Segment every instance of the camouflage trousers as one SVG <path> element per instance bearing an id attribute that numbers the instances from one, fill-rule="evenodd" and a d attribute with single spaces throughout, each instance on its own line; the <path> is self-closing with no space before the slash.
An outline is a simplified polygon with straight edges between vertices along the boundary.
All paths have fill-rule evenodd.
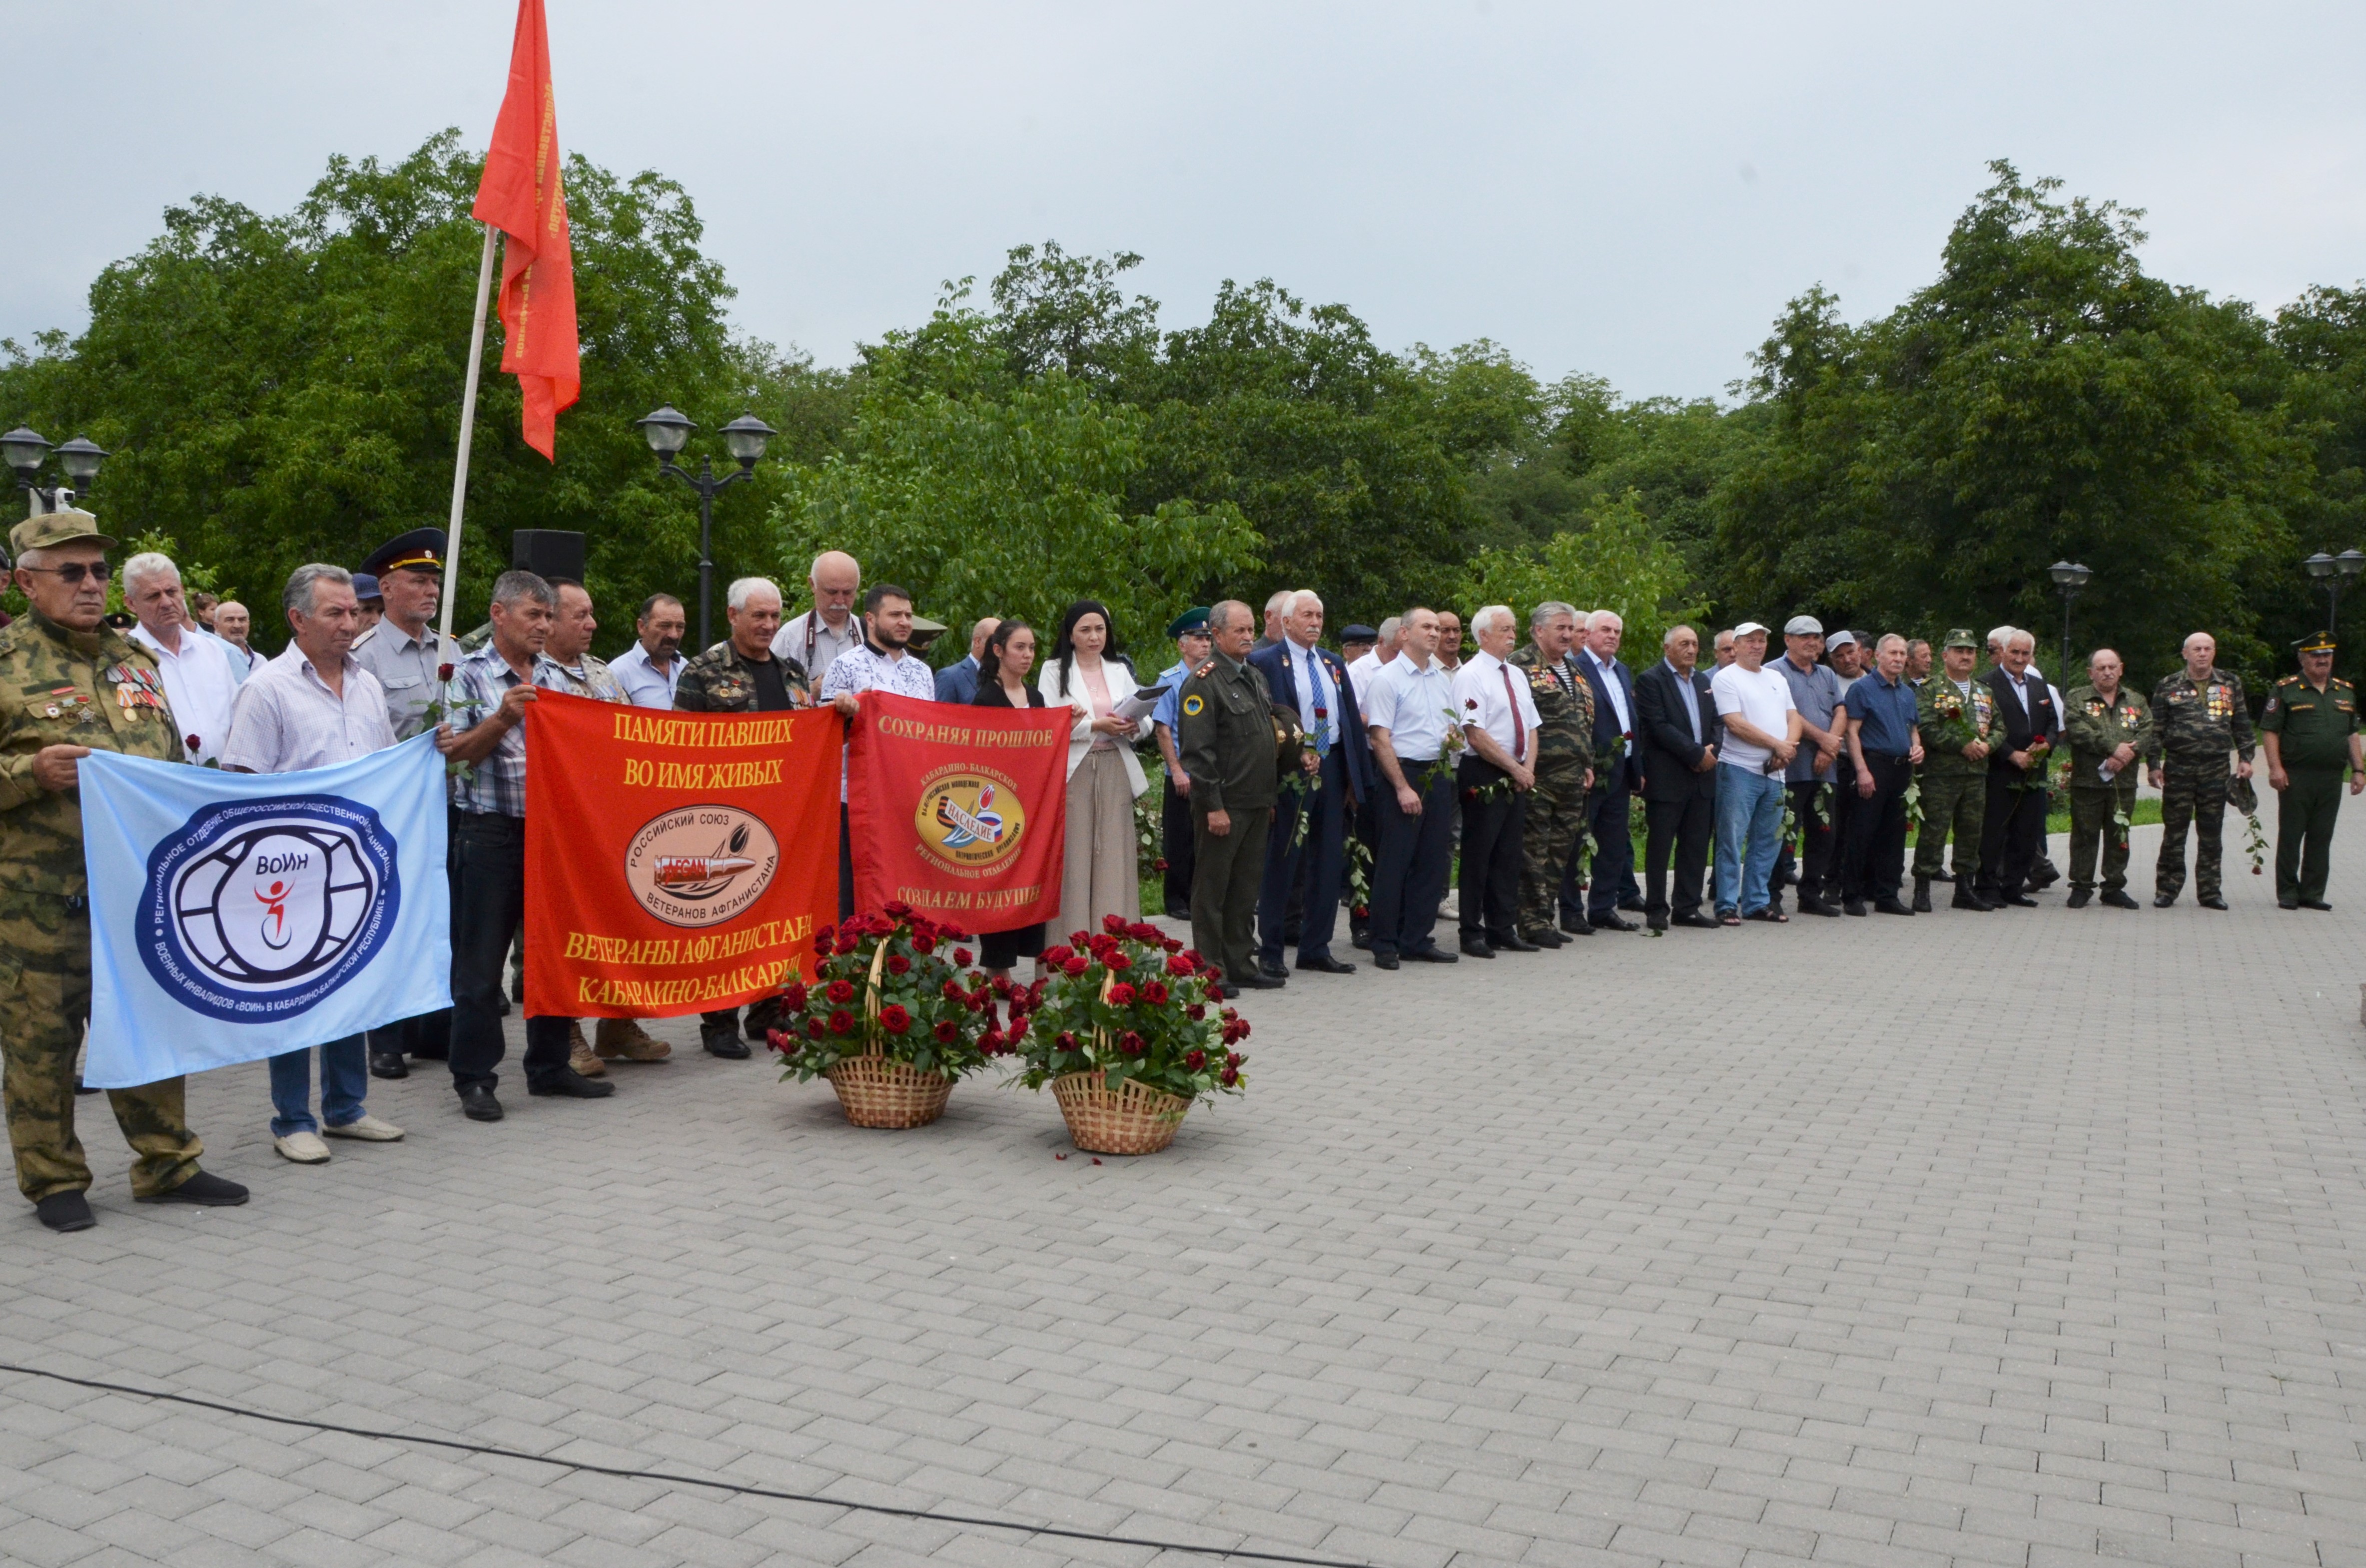
<path id="1" fill-rule="evenodd" d="M 2105 891 L 2124 890 L 2130 854 L 2126 832 L 2113 818 L 2121 811 L 2132 816 L 2136 798 L 2135 769 L 2124 770 L 2112 788 L 2072 788 L 2068 792 L 2070 814 L 2069 879 L 2073 890 L 2092 890 L 2097 886 L 2096 874 L 2099 843 L 2101 853 L 2101 888 Z"/>
<path id="2" fill-rule="evenodd" d="M 1522 842 L 1518 935 L 1555 930 L 1562 878 L 1585 825 L 1587 797 L 1582 769 L 1560 776 L 1540 776 L 1527 796 Z"/>
<path id="3" fill-rule="evenodd" d="M 0 893 L 0 1088 L 20 1191 L 32 1201 L 61 1192 L 88 1190 L 93 1179 L 74 1128 L 75 1062 L 91 998 L 89 922 L 86 908 L 56 896 Z M 116 1120 L 137 1158 L 130 1172 L 133 1195 L 143 1197 L 174 1189 L 196 1172 L 203 1146 L 186 1126 L 184 1078 L 177 1077 L 137 1088 L 107 1091 Z"/>
<path id="4" fill-rule="evenodd" d="M 2185 881 L 2184 848 L 2189 824 L 2195 836 L 2193 875 L 2198 897 L 2208 897 L 2221 894 L 2222 838 L 2230 775 L 2224 756 L 2195 761 L 2169 755 L 2165 761 L 2162 805 L 2163 835 L 2156 871 L 2156 892 L 2172 898 L 2181 891 Z"/>
<path id="5" fill-rule="evenodd" d="M 1980 861 L 1988 780 L 1984 772 L 1966 774 L 1922 774 L 1920 780 L 1920 824 L 1911 874 L 1918 880 L 1932 880 L 1943 867 L 1944 847 L 1952 827 L 1955 843 L 1954 864 L 1960 880 L 1968 884 L 1976 875 Z"/>

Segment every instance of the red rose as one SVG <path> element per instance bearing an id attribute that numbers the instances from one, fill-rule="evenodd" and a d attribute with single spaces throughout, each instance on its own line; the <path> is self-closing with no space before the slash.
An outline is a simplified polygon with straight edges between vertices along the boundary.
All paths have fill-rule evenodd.
<path id="1" fill-rule="evenodd" d="M 935 1039 L 941 1043 L 952 1043 L 956 1040 L 959 1032 L 958 1025 L 950 1019 L 936 1023 L 932 1032 Z"/>
<path id="2" fill-rule="evenodd" d="M 1185 1054 L 1184 1064 L 1188 1070 L 1196 1073 L 1203 1068 L 1207 1061 L 1206 1053 L 1198 1049 L 1194 1049 Z"/>
<path id="3" fill-rule="evenodd" d="M 446 683 L 453 678 L 455 667 L 451 662 L 445 662 L 439 665 L 438 670 L 438 680 Z"/>
<path id="4" fill-rule="evenodd" d="M 1227 1053 L 1226 1059 L 1227 1067 L 1236 1069 L 1245 1063 L 1245 1058 L 1236 1054 Z"/>
<path id="5" fill-rule="evenodd" d="M 1169 975 L 1178 977 L 1187 977 L 1194 972 L 1196 964 L 1184 956 L 1178 954 L 1168 957 L 1164 967 Z"/>
<path id="6" fill-rule="evenodd" d="M 944 981 L 940 992 L 947 1000 L 959 1002 L 966 1000 L 966 993 L 958 979 L 949 978 Z"/>
<path id="7" fill-rule="evenodd" d="M 828 948 L 832 943 L 835 933 L 835 929 L 827 925 L 818 929 L 815 934 L 815 941 L 817 948 Z"/>
<path id="8" fill-rule="evenodd" d="M 817 1019 L 807 1019 L 805 1025 L 805 1030 L 808 1038 L 819 1040 L 825 1032 L 825 1027 L 822 1021 Z"/>
<path id="9" fill-rule="evenodd" d="M 1155 872 L 1164 874 L 1169 870 L 1168 863 L 1163 856 L 1154 861 L 1153 867 Z"/>
<path id="10" fill-rule="evenodd" d="M 981 1053 L 989 1055 L 1000 1054 L 1005 1043 L 1004 1038 L 998 1031 L 989 1028 L 981 1038 L 979 1043 Z"/>
<path id="11" fill-rule="evenodd" d="M 884 915 L 898 919 L 909 917 L 913 912 L 912 908 L 907 902 L 900 900 L 891 900 L 884 906 Z"/>
<path id="12" fill-rule="evenodd" d="M 855 989 L 851 982 L 842 979 L 831 981 L 827 989 L 827 997 L 831 1003 L 842 1006 L 854 998 Z"/>
<path id="13" fill-rule="evenodd" d="M 195 734 L 190 734 L 185 737 L 185 746 L 194 753 L 199 749 L 201 744 L 200 738 Z"/>
<path id="14" fill-rule="evenodd" d="M 803 1011 L 807 1005 L 809 998 L 808 987 L 801 982 L 791 982 L 783 989 L 782 999 L 784 1006 L 794 1011 Z"/>
<path id="15" fill-rule="evenodd" d="M 1219 1077 L 1222 1084 L 1226 1087 L 1234 1087 L 1238 1084 L 1239 1075 L 1236 1069 L 1228 1066 L 1220 1073 Z"/>
<path id="16" fill-rule="evenodd" d="M 966 967 L 974 961 L 974 954 L 970 949 L 963 947 L 953 950 L 952 960 L 956 966 Z"/>
<path id="17" fill-rule="evenodd" d="M 1072 954 L 1062 966 L 1065 973 L 1072 978 L 1082 976 L 1090 966 L 1088 963 L 1083 956 Z"/>
<path id="18" fill-rule="evenodd" d="M 765 1041 L 770 1048 L 779 1052 L 788 1048 L 792 1041 L 792 1037 L 780 1029 L 767 1029 Z"/>
<path id="19" fill-rule="evenodd" d="M 1186 1016 L 1196 1021 L 1204 1019 L 1206 1012 L 1205 1004 L 1192 1003 L 1185 1009 Z"/>
<path id="20" fill-rule="evenodd" d="M 1065 945 L 1056 945 L 1046 950 L 1041 956 L 1043 963 L 1049 967 L 1056 968 L 1064 965 L 1072 950 Z"/>
<path id="21" fill-rule="evenodd" d="M 911 967 L 910 961 L 902 954 L 891 953 L 886 958 L 884 966 L 887 973 L 894 976 L 902 976 L 907 973 Z"/>
<path id="22" fill-rule="evenodd" d="M 932 932 L 922 931 L 917 934 L 912 938 L 914 949 L 925 954 L 933 953 L 938 942 L 938 937 Z"/>
<path id="23" fill-rule="evenodd" d="M 848 1010 L 842 1008 L 832 1011 L 828 1021 L 828 1026 L 831 1033 L 841 1035 L 849 1033 L 854 1026 L 854 1016 Z"/>
<path id="24" fill-rule="evenodd" d="M 1129 1056 L 1138 1056 L 1144 1054 L 1146 1047 L 1142 1036 L 1134 1031 L 1125 1031 L 1119 1036 L 1118 1044 L 1121 1052 Z"/>
<path id="25" fill-rule="evenodd" d="M 1113 1007 L 1123 1007 L 1131 1005 L 1136 998 L 1135 988 L 1130 984 L 1121 982 L 1112 986 L 1108 992 L 1107 1000 Z"/>
<path id="26" fill-rule="evenodd" d="M 1068 941 L 1072 947 L 1089 945 L 1092 939 L 1089 932 L 1080 930 L 1070 933 Z"/>
<path id="27" fill-rule="evenodd" d="M 1074 1051 L 1076 1047 L 1076 1038 L 1073 1032 L 1062 1032 L 1055 1036 L 1055 1044 L 1062 1050 Z"/>
<path id="28" fill-rule="evenodd" d="M 902 1005 L 891 1003 L 882 1008 L 879 1016 L 880 1024 L 891 1034 L 901 1035 L 907 1032 L 911 1020 L 909 1012 Z"/>
<path id="29" fill-rule="evenodd" d="M 1022 1013 L 1013 1012 L 1009 1018 L 1007 1034 L 1008 1039 L 1014 1042 L 1024 1036 L 1030 1026 L 1031 1020 Z"/>
<path id="30" fill-rule="evenodd" d="M 1358 919 L 1369 919 L 1370 911 L 1368 906 L 1358 905 L 1351 908 L 1351 914 Z"/>
<path id="31" fill-rule="evenodd" d="M 1125 934 L 1134 940 L 1144 942 L 1155 943 L 1164 940 L 1164 933 L 1155 926 L 1143 922 L 1129 927 Z"/>
<path id="32" fill-rule="evenodd" d="M 1110 953 L 1105 960 L 1108 967 L 1115 971 L 1122 971 L 1132 966 L 1132 960 L 1131 956 L 1121 951 Z"/>
<path id="33" fill-rule="evenodd" d="M 1124 934 L 1128 931 L 1130 923 L 1122 916 L 1113 913 L 1104 917 L 1102 927 L 1103 931 L 1111 935 Z"/>
<path id="34" fill-rule="evenodd" d="M 1207 961 L 1196 948 L 1183 948 L 1179 956 L 1189 961 L 1195 969 L 1205 964 Z"/>
<path id="35" fill-rule="evenodd" d="M 1176 953 L 1182 950 L 1183 944 L 1178 939 L 1167 938 L 1163 940 L 1160 945 L 1164 951 L 1169 953 Z"/>
<path id="36" fill-rule="evenodd" d="M 1142 988 L 1140 993 L 1144 1000 L 1155 1006 L 1161 1006 L 1166 1003 L 1170 995 L 1168 988 L 1163 982 L 1154 980 L 1146 983 Z"/>

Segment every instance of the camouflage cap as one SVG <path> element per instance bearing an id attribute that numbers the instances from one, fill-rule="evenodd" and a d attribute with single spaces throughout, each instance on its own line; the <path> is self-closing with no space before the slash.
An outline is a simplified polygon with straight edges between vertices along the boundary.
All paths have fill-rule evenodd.
<path id="1" fill-rule="evenodd" d="M 96 515 L 82 510 L 67 509 L 46 513 L 17 524 L 8 536 L 11 558 L 20 556 L 27 550 L 51 547 L 73 542 L 92 541 L 103 548 L 113 548 L 118 541 L 101 532 Z"/>
<path id="2" fill-rule="evenodd" d="M 1984 646 L 1969 628 L 1951 628 L 1945 635 L 1943 643 L 1944 649 L 1966 648 L 1977 650 Z"/>

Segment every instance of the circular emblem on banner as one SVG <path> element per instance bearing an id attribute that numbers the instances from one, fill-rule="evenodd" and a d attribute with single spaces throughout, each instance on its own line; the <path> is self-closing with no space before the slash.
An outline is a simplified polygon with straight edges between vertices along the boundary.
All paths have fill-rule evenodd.
<path id="1" fill-rule="evenodd" d="M 743 913 L 763 895 L 779 868 L 779 848 L 775 836 L 761 819 L 739 807 L 704 804 L 674 807 L 645 823 L 627 844 L 624 866 L 628 891 L 646 911 L 670 924 L 692 929 L 715 925 Z"/>
<path id="2" fill-rule="evenodd" d="M 267 1022 L 300 1016 L 355 976 L 375 956 L 394 927 L 400 899 L 396 841 L 374 810 L 349 799 L 326 795 L 220 803 L 205 807 L 154 847 L 150 855 L 139 947 L 145 965 L 163 990 L 196 1011 L 230 1021 Z"/>
<path id="3" fill-rule="evenodd" d="M 921 847 L 935 859 L 957 870 L 978 872 L 998 865 L 1016 852 L 1025 832 L 1026 816 L 1016 783 L 996 770 L 957 763 L 925 779 L 914 818 Z"/>

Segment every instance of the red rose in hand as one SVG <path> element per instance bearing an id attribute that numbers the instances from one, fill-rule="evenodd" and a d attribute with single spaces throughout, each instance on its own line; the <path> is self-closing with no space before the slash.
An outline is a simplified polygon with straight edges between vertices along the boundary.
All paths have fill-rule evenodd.
<path id="1" fill-rule="evenodd" d="M 453 664 L 449 662 L 440 663 L 438 670 L 438 678 L 440 682 L 447 682 L 452 679 L 455 668 Z"/>
<path id="2" fill-rule="evenodd" d="M 910 961 L 902 954 L 891 953 L 885 960 L 884 967 L 888 974 L 900 976 L 909 972 L 911 966 Z"/>
<path id="3" fill-rule="evenodd" d="M 827 997 L 829 1001 L 841 1007 L 854 999 L 855 989 L 851 982 L 842 979 L 831 981 L 827 989 Z"/>
<path id="4" fill-rule="evenodd" d="M 832 1034 L 844 1035 L 852 1031 L 854 1024 L 853 1014 L 842 1008 L 832 1011 L 828 1021 L 828 1027 Z"/>
<path id="5" fill-rule="evenodd" d="M 1135 988 L 1128 983 L 1119 982 L 1110 988 L 1107 998 L 1111 1007 L 1123 1007 L 1131 1005 L 1135 999 L 1136 995 Z"/>
<path id="6" fill-rule="evenodd" d="M 909 1012 L 901 1004 L 889 1004 L 880 1009 L 879 1022 L 889 1033 L 900 1036 L 907 1032 L 911 1020 Z"/>
<path id="7" fill-rule="evenodd" d="M 190 734 L 185 737 L 185 746 L 193 753 L 199 750 L 201 744 L 200 738 L 195 734 Z"/>
<path id="8" fill-rule="evenodd" d="M 1065 973 L 1071 978 L 1082 976 L 1090 966 L 1087 961 L 1081 955 L 1072 954 L 1062 966 Z"/>

